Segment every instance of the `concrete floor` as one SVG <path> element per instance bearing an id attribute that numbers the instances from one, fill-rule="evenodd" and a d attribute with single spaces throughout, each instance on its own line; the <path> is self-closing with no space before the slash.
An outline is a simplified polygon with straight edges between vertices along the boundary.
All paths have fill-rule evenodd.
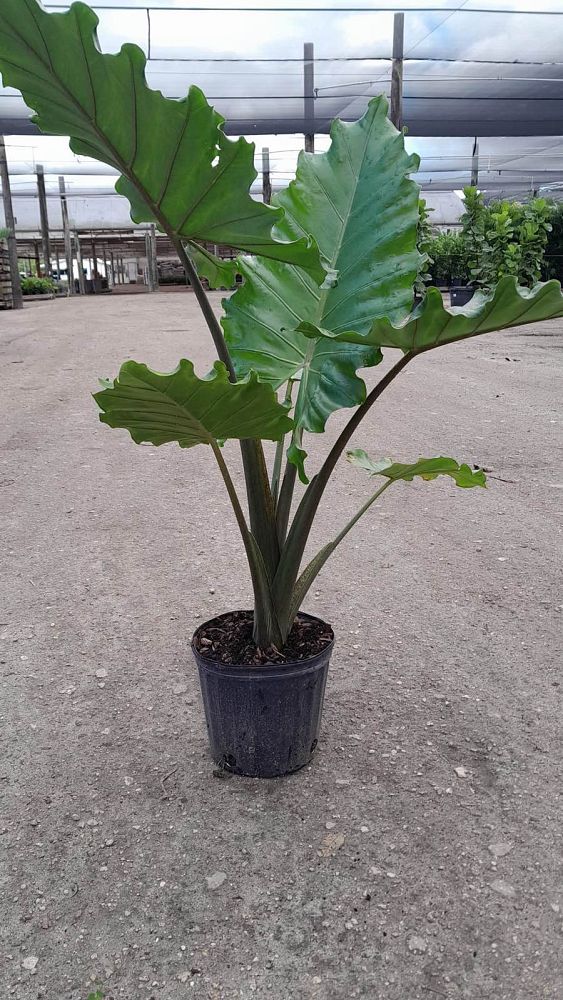
<path id="1" fill-rule="evenodd" d="M 100 425 L 90 393 L 129 356 L 165 371 L 186 354 L 203 374 L 213 355 L 191 294 L 54 301 L 30 305 L 20 314 L 0 314 L 2 369 L 2 536 L 0 836 L 2 876 L 1 1000 L 83 1000 L 97 988 L 115 1000 L 274 998 L 278 1000 L 433 1000 L 555 1000 L 563 995 L 561 849 L 561 519 L 563 512 L 561 409 L 563 325 L 560 321 L 481 338 L 422 356 L 395 382 L 354 441 L 374 454 L 404 460 L 442 453 L 492 469 L 489 490 L 461 491 L 448 481 L 397 486 L 369 513 L 323 573 L 306 606 L 332 622 L 338 638 L 327 693 L 322 742 L 313 766 L 288 779 L 267 782 L 213 777 L 189 641 L 195 625 L 216 612 L 249 605 L 249 586 L 235 524 L 207 449 L 135 448 L 127 434 Z M 368 482 L 343 461 L 316 528 L 316 544 L 333 536 L 367 493 Z M 347 414 L 332 417 L 325 441 L 308 439 L 314 468 Z M 238 469 L 235 444 L 225 452 Z"/>

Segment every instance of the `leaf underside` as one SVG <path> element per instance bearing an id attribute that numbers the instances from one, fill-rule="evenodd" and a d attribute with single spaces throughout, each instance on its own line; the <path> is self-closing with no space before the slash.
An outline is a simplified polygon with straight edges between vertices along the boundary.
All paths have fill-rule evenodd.
<path id="1" fill-rule="evenodd" d="M 515 276 L 504 276 L 491 293 L 477 292 L 466 306 L 445 308 L 440 290 L 431 287 L 422 302 L 403 322 L 395 326 L 387 319 L 376 320 L 366 334 L 353 331 L 336 334 L 332 331 L 322 331 L 326 340 L 336 337 L 336 342 L 394 348 L 415 354 L 486 333 L 563 316 L 563 297 L 560 283 L 554 280 L 537 284 L 531 289 L 518 286 Z M 304 334 L 314 339 L 320 334 L 319 328 L 303 326 Z"/>
<path id="2" fill-rule="evenodd" d="M 365 399 L 365 384 L 355 373 L 359 368 L 376 365 L 382 357 L 368 346 L 329 345 L 323 337 L 312 345 L 296 328 L 304 321 L 338 332 L 352 328 L 367 331 L 377 316 L 402 317 L 412 305 L 412 290 L 420 259 L 416 246 L 418 211 L 418 188 L 406 175 L 418 166 L 418 158 L 405 154 L 403 137 L 386 118 L 387 102 L 383 97 L 372 100 L 363 119 L 349 125 L 336 120 L 331 127 L 331 147 L 322 155 L 300 154 L 295 181 L 274 199 L 286 212 L 275 232 L 289 240 L 307 233 L 315 239 L 328 269 L 338 273 L 332 287 L 320 288 L 310 277 L 291 265 L 265 260 L 244 260 L 239 263 L 245 282 L 225 304 L 224 332 L 238 372 L 244 374 L 253 368 L 276 387 L 297 376 L 302 379 L 295 407 L 295 426 L 317 432 L 323 431 L 328 416 L 337 409 L 357 405 Z"/>
<path id="3" fill-rule="evenodd" d="M 2 0 L 0 7 L 0 71 L 5 85 L 19 89 L 26 103 L 36 112 L 34 120 L 44 133 L 69 136 L 72 151 L 112 165 L 122 174 L 115 189 L 129 199 L 133 222 L 155 222 L 185 240 L 225 244 L 236 249 L 278 258 L 311 269 L 318 281 L 323 279 L 317 250 L 307 235 L 301 234 L 295 243 L 281 242 L 272 236 L 272 228 L 284 213 L 251 198 L 250 187 L 255 178 L 254 145 L 243 138 L 228 140 L 221 127 L 224 119 L 211 108 L 199 88 L 193 86 L 184 100 L 173 100 L 148 87 L 145 77 L 146 57 L 138 45 L 124 44 L 118 54 L 101 54 L 96 35 L 98 16 L 84 3 L 74 3 L 66 13 L 47 13 L 36 0 Z"/>
<path id="4" fill-rule="evenodd" d="M 459 464 L 454 459 L 446 457 L 426 458 L 420 458 L 417 462 L 409 464 L 394 463 L 387 459 L 374 462 L 362 448 L 347 452 L 348 461 L 353 465 L 366 471 L 372 476 L 382 476 L 394 482 L 401 480 L 411 482 L 416 476 L 425 480 L 432 480 L 441 475 L 449 476 L 460 488 L 486 487 L 486 475 L 481 469 L 473 470 L 466 464 Z"/>
<path id="5" fill-rule="evenodd" d="M 134 361 L 124 363 L 114 384 L 93 396 L 101 409 L 100 420 L 110 426 L 127 429 L 136 443 L 162 444 L 176 442 L 185 449 L 201 443 L 210 444 L 218 439 L 259 437 L 276 441 L 291 429 L 292 423 L 285 407 L 278 402 L 270 385 L 259 382 L 254 372 L 244 382 L 230 383 L 225 365 L 216 361 L 212 374 L 204 379 L 197 378 L 192 362 L 182 359 L 174 373 L 160 374 Z"/>

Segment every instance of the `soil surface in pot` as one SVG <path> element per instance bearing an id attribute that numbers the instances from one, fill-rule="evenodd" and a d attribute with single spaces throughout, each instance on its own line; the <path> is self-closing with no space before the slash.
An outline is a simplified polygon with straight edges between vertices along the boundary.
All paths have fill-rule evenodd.
<path id="1" fill-rule="evenodd" d="M 197 633 L 194 640 L 200 654 L 215 661 L 231 665 L 258 665 L 299 661 L 314 656 L 322 651 L 333 639 L 332 628 L 319 620 L 296 619 L 282 652 L 273 646 L 264 651 L 257 648 L 252 638 L 253 624 L 253 613 L 249 611 L 235 611 L 211 620 L 206 627 Z"/>

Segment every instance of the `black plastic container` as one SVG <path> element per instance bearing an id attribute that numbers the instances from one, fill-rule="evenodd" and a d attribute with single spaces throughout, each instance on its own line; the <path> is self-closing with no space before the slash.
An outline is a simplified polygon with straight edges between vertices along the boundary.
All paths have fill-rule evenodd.
<path id="1" fill-rule="evenodd" d="M 212 757 L 220 767 L 233 773 L 255 777 L 277 777 L 297 771 L 310 761 L 318 742 L 327 674 L 334 643 L 334 638 L 321 653 L 304 660 L 260 666 L 226 665 L 202 656 L 192 640 L 192 648 L 198 668 Z M 206 629 L 205 623 L 196 632 L 193 638 Z M 300 614 L 303 619 L 314 620 L 311 616 Z"/>
<path id="2" fill-rule="evenodd" d="M 461 306 L 467 304 L 472 299 L 475 292 L 475 288 L 471 286 L 452 286 L 450 289 L 450 301 L 452 306 Z"/>

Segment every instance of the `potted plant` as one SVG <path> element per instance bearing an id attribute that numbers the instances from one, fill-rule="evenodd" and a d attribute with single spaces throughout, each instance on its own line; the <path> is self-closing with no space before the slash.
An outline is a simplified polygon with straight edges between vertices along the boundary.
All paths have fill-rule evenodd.
<path id="1" fill-rule="evenodd" d="M 0 9 L 0 66 L 5 84 L 20 89 L 45 133 L 71 135 L 71 149 L 115 166 L 121 173 L 116 189 L 130 200 L 134 222 L 155 222 L 173 242 L 199 303 L 219 358 L 210 373 L 200 378 L 189 360 L 182 359 L 173 373 L 161 374 L 131 360 L 95 396 L 104 424 L 128 430 L 135 442 L 211 448 L 230 499 L 246 555 L 254 596 L 254 610 L 230 611 L 197 628 L 192 647 L 198 664 L 213 755 L 222 766 L 242 774 L 266 776 L 285 774 L 306 764 L 317 743 L 326 673 L 334 639 L 331 626 L 300 611 L 310 587 L 332 553 L 374 503 L 394 484 L 446 475 L 462 488 L 485 486 L 485 473 L 446 457 L 395 462 L 348 449 L 356 429 L 384 391 L 419 354 L 486 332 L 563 314 L 563 298 L 557 281 L 521 290 L 513 277 L 504 278 L 490 294 L 477 293 L 466 310 L 447 311 L 438 288 L 431 288 L 412 313 L 413 286 L 422 260 L 417 248 L 418 188 L 410 177 L 419 159 L 405 153 L 403 136 L 389 123 L 385 98 L 372 99 L 363 118 L 354 124 L 332 123 L 330 149 L 321 155 L 300 154 L 295 180 L 268 206 L 252 200 L 253 146 L 244 139 L 227 139 L 221 120 L 194 86 L 183 101 L 169 100 L 146 86 L 143 51 L 126 44 L 117 55 L 102 55 L 95 39 L 97 16 L 84 4 L 74 4 L 68 12 L 47 14 L 35 0 L 4 0 Z M 302 568 L 305 546 L 331 476 L 344 455 L 373 481 L 373 490 L 355 516 Z M 330 415 L 341 407 L 354 410 L 323 461 L 305 460 Z M 218 321 L 200 280 L 230 287 L 237 271 L 244 281 L 224 305 L 223 321 Z M 379 364 L 386 348 L 398 349 L 399 356 L 369 393 L 356 370 Z M 232 439 L 241 442 L 247 513 L 228 466 Z M 205 249 L 204 243 L 220 244 L 242 252 L 236 261 L 221 261 Z M 263 440 L 277 441 L 271 475 L 266 468 Z M 291 504 L 298 487 L 301 493 L 294 515 Z"/>

